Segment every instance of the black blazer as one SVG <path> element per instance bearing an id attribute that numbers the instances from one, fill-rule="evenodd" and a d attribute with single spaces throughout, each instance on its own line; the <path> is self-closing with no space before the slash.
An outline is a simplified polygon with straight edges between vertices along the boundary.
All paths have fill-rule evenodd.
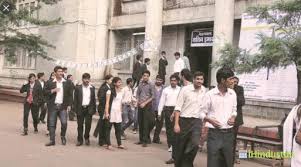
<path id="1" fill-rule="evenodd" d="M 43 93 L 42 92 L 40 104 L 42 104 L 46 102 L 46 98 L 44 93 L 45 87 L 46 82 L 44 82 L 44 86 L 43 88 L 39 80 L 36 80 L 36 84 L 39 86 Z"/>
<path id="2" fill-rule="evenodd" d="M 158 75 L 163 76 L 163 78 L 166 74 L 166 66 L 168 65 L 168 61 L 165 59 L 160 58 L 159 62 L 159 66 Z"/>
<path id="3" fill-rule="evenodd" d="M 71 81 L 67 80 L 66 79 L 63 83 L 63 104 L 62 104 L 64 109 L 67 109 L 67 107 L 72 105 L 73 99 L 73 85 Z M 45 85 L 44 93 L 46 98 L 47 98 L 47 103 L 50 107 L 55 105 L 55 103 L 56 93 L 51 93 L 51 90 L 56 88 L 56 82 L 53 81 L 55 80 L 48 80 Z"/>
<path id="4" fill-rule="evenodd" d="M 109 88 L 107 84 L 102 84 L 98 91 L 97 95 L 99 102 L 98 108 L 98 112 L 101 113 L 105 111 L 106 99 L 106 94 L 108 90 L 111 90 L 111 88 L 110 86 Z M 111 107 L 113 99 L 113 96 L 111 95 L 109 106 L 110 106 L 109 111 L 110 112 Z"/>
<path id="5" fill-rule="evenodd" d="M 242 86 L 237 85 L 235 86 L 234 87 L 234 91 L 236 92 L 237 98 L 237 114 L 235 124 L 239 126 L 243 124 L 243 119 L 242 106 L 246 104 L 245 103 L 244 90 Z"/>
<path id="6" fill-rule="evenodd" d="M 40 85 L 39 86 L 38 80 L 37 82 L 36 80 L 34 85 L 32 94 L 33 98 L 33 104 L 38 105 L 42 100 L 43 96 L 43 92 Z M 24 85 L 23 84 L 20 90 L 20 93 L 25 93 L 25 92 L 27 93 L 25 98 L 24 101 L 24 105 L 27 101 L 27 99 L 29 95 L 30 91 L 30 83 L 28 83 Z"/>
<path id="7" fill-rule="evenodd" d="M 76 115 L 81 115 L 82 113 L 82 106 L 83 96 L 83 92 L 82 85 L 79 85 L 75 87 L 74 94 L 74 102 L 73 100 L 74 107 L 74 111 L 78 114 Z M 90 97 L 90 101 L 88 110 L 89 114 L 94 115 L 96 112 L 96 102 L 95 91 L 95 87 L 93 86 L 91 86 L 90 90 L 91 92 Z"/>
<path id="8" fill-rule="evenodd" d="M 141 70 L 140 70 L 142 65 L 138 60 L 134 65 L 133 69 L 132 78 L 138 80 L 136 79 L 140 79 L 142 75 Z"/>

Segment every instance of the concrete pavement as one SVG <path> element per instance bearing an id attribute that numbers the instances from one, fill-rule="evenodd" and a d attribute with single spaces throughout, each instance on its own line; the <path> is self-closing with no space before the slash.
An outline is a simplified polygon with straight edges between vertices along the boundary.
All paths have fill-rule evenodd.
<path id="1" fill-rule="evenodd" d="M 135 135 L 128 131 L 128 140 L 122 142 L 127 148 L 127 150 L 119 150 L 114 147 L 114 151 L 109 151 L 104 148 L 97 145 L 97 140 L 93 137 L 91 137 L 91 145 L 78 147 L 75 146 L 77 133 L 76 128 L 76 122 L 68 122 L 67 139 L 67 145 L 62 147 L 59 136 L 60 127 L 58 122 L 56 147 L 45 147 L 44 145 L 49 139 L 46 135 L 46 124 L 39 124 L 39 134 L 33 134 L 32 120 L 30 117 L 29 126 L 29 135 L 24 137 L 20 135 L 22 131 L 22 119 L 23 115 L 22 104 L 18 103 L 4 101 L 0 101 L 0 109 L 1 113 L 0 122 L 0 167 L 19 167 L 23 166 L 38 167 L 53 167 L 57 166 L 88 167 L 100 166 L 111 167 L 141 167 L 162 167 L 173 166 L 171 165 L 165 165 L 164 161 L 170 158 L 170 154 L 167 150 L 165 135 L 162 135 L 163 145 L 152 144 L 145 148 L 132 144 L 138 140 L 138 135 Z M 202 153 L 199 153 L 195 161 L 195 167 L 206 167 L 206 154 Z M 242 161 L 240 165 L 235 165 L 238 167 L 265 167 L 262 165 L 248 161 Z M 112 144 L 116 146 L 116 142 L 114 134 L 112 132 Z M 94 120 L 92 127 L 92 133 L 96 124 Z"/>

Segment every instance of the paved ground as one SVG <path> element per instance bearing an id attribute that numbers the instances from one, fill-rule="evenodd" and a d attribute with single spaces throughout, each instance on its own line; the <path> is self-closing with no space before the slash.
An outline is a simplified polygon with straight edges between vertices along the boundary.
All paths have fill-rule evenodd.
<path id="1" fill-rule="evenodd" d="M 166 144 L 159 145 L 153 144 L 146 148 L 132 144 L 137 141 L 138 136 L 128 132 L 129 136 L 128 140 L 124 141 L 124 144 L 127 148 L 127 150 L 119 150 L 109 151 L 97 145 L 97 140 L 93 137 L 91 137 L 91 146 L 76 147 L 76 122 L 68 122 L 67 139 L 67 145 L 63 147 L 58 139 L 59 134 L 57 131 L 57 145 L 54 147 L 45 147 L 44 144 L 48 141 L 48 137 L 45 136 L 46 130 L 45 132 L 46 126 L 44 124 L 40 124 L 38 134 L 33 134 L 32 122 L 30 118 L 30 124 L 29 135 L 25 137 L 20 135 L 22 130 L 22 104 L 3 101 L 0 101 L 0 109 L 1 113 L 0 122 L 0 167 L 19 167 L 23 166 L 38 167 L 46 167 L 65 166 L 67 165 L 71 167 L 97 167 L 101 166 L 110 167 L 141 167 L 167 167 L 163 162 L 169 158 Z M 202 153 L 199 153 L 195 161 L 195 167 L 206 167 L 206 154 Z M 264 167 L 264 166 L 248 161 L 243 161 L 238 167 Z M 112 144 L 116 143 L 116 140 L 112 136 Z M 96 122 L 93 122 L 92 129 L 94 129 Z M 165 144 L 167 139 L 162 139 Z"/>

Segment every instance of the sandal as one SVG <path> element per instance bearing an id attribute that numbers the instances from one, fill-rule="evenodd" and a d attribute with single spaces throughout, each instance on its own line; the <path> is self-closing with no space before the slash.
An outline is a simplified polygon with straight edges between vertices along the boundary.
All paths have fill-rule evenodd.
<path id="1" fill-rule="evenodd" d="M 106 146 L 106 149 L 109 150 L 113 150 L 111 145 Z"/>

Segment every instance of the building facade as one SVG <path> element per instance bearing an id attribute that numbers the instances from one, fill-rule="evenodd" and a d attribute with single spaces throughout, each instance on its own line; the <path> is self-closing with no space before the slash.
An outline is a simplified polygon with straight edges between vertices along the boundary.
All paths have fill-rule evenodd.
<path id="1" fill-rule="evenodd" d="M 250 6 L 270 3 L 274 0 L 77 0 L 67 1 L 64 0 L 53 6 L 44 6 L 39 12 L 38 16 L 42 18 L 49 19 L 60 17 L 65 21 L 62 24 L 44 27 L 25 27 L 24 29 L 41 35 L 52 44 L 56 46 L 56 49 L 48 49 L 49 56 L 59 58 L 63 60 L 76 62 L 87 63 L 101 59 L 107 59 L 123 53 L 137 46 L 145 41 L 150 41 L 157 46 L 141 52 L 140 54 L 151 59 L 151 72 L 154 77 L 157 73 L 159 56 L 160 51 L 166 51 L 169 64 L 167 67 L 167 76 L 173 72 L 174 52 L 179 52 L 186 55 L 190 60 L 192 72 L 199 70 L 204 72 L 206 76 L 205 86 L 216 85 L 215 76 L 216 69 L 211 69 L 209 65 L 220 57 L 218 51 L 225 43 L 232 43 L 238 45 L 240 38 L 241 15 Z M 26 53 L 20 52 L 20 57 L 16 64 L 8 64 L 5 60 L 4 56 L 0 56 L 0 85 L 18 87 L 24 80 L 30 72 L 38 72 L 42 71 L 49 75 L 55 64 L 46 60 L 38 58 L 27 58 Z M 69 68 L 68 72 L 74 75 L 79 80 L 82 73 L 87 72 L 91 73 L 95 83 L 100 82 L 103 78 L 105 74 L 111 73 L 122 78 L 130 77 L 135 60 L 134 56 L 119 63 L 101 68 L 73 69 Z M 281 105 L 276 106 L 273 102 L 263 102 L 249 99 L 248 104 L 245 108 L 251 115 L 262 117 L 268 117 L 269 113 L 277 113 L 273 119 L 278 119 L 282 117 L 283 113 L 288 111 L 293 104 L 286 103 Z M 193 46 L 192 37 L 193 32 L 213 32 L 213 36 L 214 42 L 210 45 L 203 47 Z M 17 6 L 22 6 L 35 5 L 36 0 L 18 0 Z"/>

